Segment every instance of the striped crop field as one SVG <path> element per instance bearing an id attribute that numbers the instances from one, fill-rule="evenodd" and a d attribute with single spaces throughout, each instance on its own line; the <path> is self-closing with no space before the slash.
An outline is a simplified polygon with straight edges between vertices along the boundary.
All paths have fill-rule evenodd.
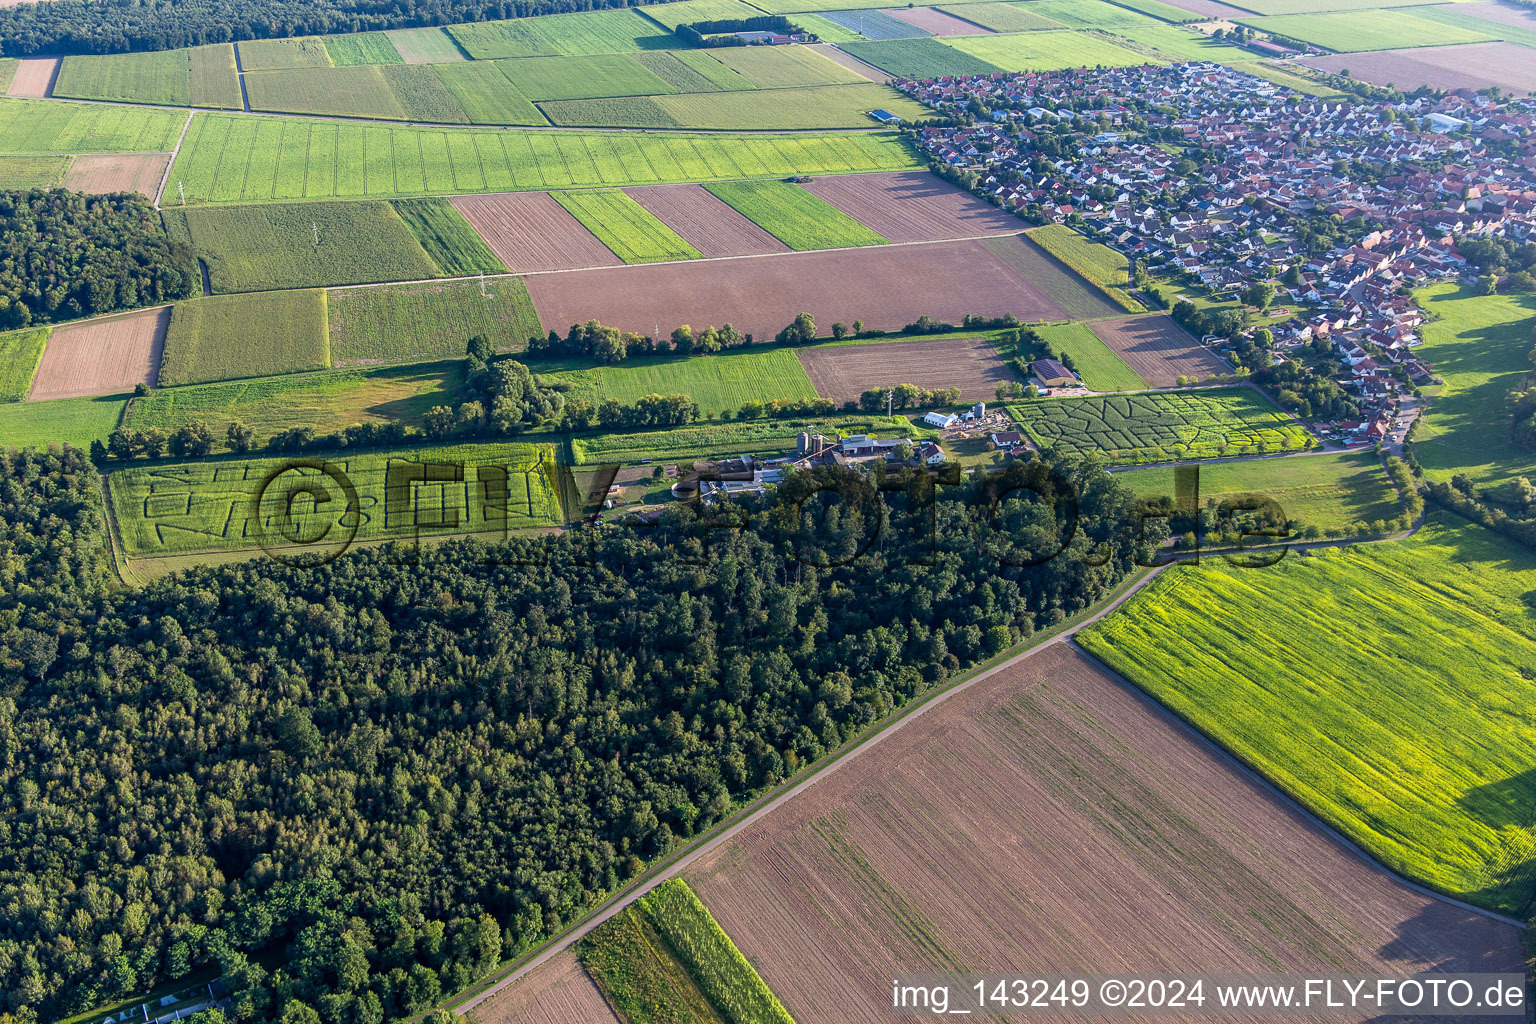
<path id="1" fill-rule="evenodd" d="M 242 104 L 232 45 L 225 43 L 146 53 L 70 56 L 63 60 L 52 94 L 59 97 L 136 103 L 240 109 Z"/>
<path id="2" fill-rule="evenodd" d="M 0 154 L 55 154 L 123 152 L 171 152 L 187 120 L 184 112 L 94 104 L 67 104 L 41 100 L 0 98 Z"/>
<path id="3" fill-rule="evenodd" d="M 791 182 L 775 181 L 739 181 L 707 186 L 713 194 L 793 249 L 800 251 L 886 244 L 888 240 L 871 230 L 819 197 Z"/>
<path id="4" fill-rule="evenodd" d="M 701 254 L 661 221 L 620 189 L 555 192 L 552 196 L 625 263 L 644 263 L 701 258 Z"/>
<path id="5" fill-rule="evenodd" d="M 182 184 L 189 204 L 353 197 L 383 197 L 626 185 L 910 169 L 921 166 L 912 150 L 894 133 L 763 135 L 756 136 L 508 131 L 353 124 L 287 118 L 200 114 L 196 116 L 171 172 L 169 188 Z M 51 152 L 60 150 L 14 149 L 18 152 Z"/>

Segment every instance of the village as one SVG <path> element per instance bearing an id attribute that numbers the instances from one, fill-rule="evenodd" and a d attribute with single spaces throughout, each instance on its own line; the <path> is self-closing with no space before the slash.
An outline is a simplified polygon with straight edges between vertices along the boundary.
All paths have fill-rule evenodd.
<path id="1" fill-rule="evenodd" d="M 1517 241 L 1531 239 L 1536 202 L 1536 99 L 1504 100 L 1486 94 L 1418 95 L 1387 101 L 1325 102 L 1221 65 L 1190 63 L 1164 67 L 1105 68 L 901 82 L 906 93 L 954 117 L 958 125 L 917 129 L 917 142 L 936 164 L 986 198 L 1039 223 L 1068 224 L 1134 260 L 1138 286 L 1167 295 L 1176 319 L 1242 366 L 1323 436 L 1344 444 L 1401 442 L 1412 418 L 1416 389 L 1435 383 L 1434 369 L 1415 356 L 1423 315 L 1411 299 L 1412 288 L 1463 276 L 1485 288 L 1457 243 L 1468 236 L 1493 235 Z M 1259 284 L 1258 324 L 1246 313 L 1232 329 L 1216 333 L 1195 302 L 1175 302 L 1182 286 L 1209 300 L 1252 299 Z M 1317 376 L 1312 394 L 1338 387 L 1347 401 L 1309 402 L 1296 370 Z M 1277 385 L 1262 371 L 1289 364 L 1288 380 Z"/>

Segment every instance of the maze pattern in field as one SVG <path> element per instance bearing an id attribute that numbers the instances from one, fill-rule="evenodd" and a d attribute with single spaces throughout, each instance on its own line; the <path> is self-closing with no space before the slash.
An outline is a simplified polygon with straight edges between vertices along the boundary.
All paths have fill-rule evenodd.
<path id="1" fill-rule="evenodd" d="M 183 552 L 255 548 L 301 548 L 349 534 L 357 539 L 409 539 L 436 534 L 502 534 L 510 530 L 551 525 L 560 517 L 553 480 L 552 448 L 527 444 L 493 443 L 362 453 L 309 462 L 288 457 L 127 468 L 112 475 L 111 488 L 125 547 L 130 556 L 144 557 Z M 348 482 L 355 492 L 356 503 L 346 489 Z"/>
<path id="2" fill-rule="evenodd" d="M 1079 399 L 1045 400 L 1010 407 L 1009 411 L 1038 446 L 1055 445 L 1076 455 L 1099 454 L 1121 462 L 1158 462 L 1189 458 L 1210 458 L 1272 451 L 1301 450 L 1309 446 L 1311 438 L 1301 426 L 1248 389 L 1234 388 L 1194 392 L 1105 395 Z"/>

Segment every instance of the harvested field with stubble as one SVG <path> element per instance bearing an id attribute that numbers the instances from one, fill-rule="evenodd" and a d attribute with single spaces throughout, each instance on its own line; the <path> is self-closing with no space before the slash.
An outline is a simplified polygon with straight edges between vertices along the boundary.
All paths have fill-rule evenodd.
<path id="1" fill-rule="evenodd" d="M 542 965 L 516 984 L 504 989 L 494 997 L 470 1011 L 469 1020 L 474 1024 L 621 1024 L 594 983 L 581 966 L 574 952 L 564 952 Z"/>
<path id="2" fill-rule="evenodd" d="M 27 400 L 31 401 L 119 394 L 132 391 L 137 384 L 155 384 L 171 313 L 169 305 L 55 328 L 46 347 Z"/>
<path id="3" fill-rule="evenodd" d="M 1414 893 L 1346 850 L 1152 704 L 1071 647 L 1057 643 L 969 688 L 762 819 L 686 872 L 686 880 L 800 1024 L 882 1024 L 891 1020 L 889 980 L 895 973 L 1006 970 L 1019 973 L 1166 972 L 1306 972 L 1398 976 L 1430 971 L 1520 971 L 1522 960 L 1517 929 Z M 1235 1014 L 1208 1019 L 1263 1022 L 1266 1016 Z"/>
<path id="4" fill-rule="evenodd" d="M 838 320 L 851 324 L 861 318 L 869 330 L 902 328 L 924 314 L 957 323 L 968 313 L 991 316 L 1013 313 L 1024 320 L 1063 319 L 1065 315 L 1028 274 L 1031 252 L 1021 252 L 1010 262 L 977 240 L 824 252 L 792 253 L 692 263 L 643 265 L 560 274 L 532 274 L 526 281 L 543 324 L 567 325 L 595 318 L 608 325 L 649 334 L 659 325 L 690 324 L 696 329 L 728 322 L 758 338 L 771 338 L 800 312 L 811 312 L 823 334 Z M 1016 239 L 987 239 L 1021 245 Z"/>
<path id="5" fill-rule="evenodd" d="M 1018 233 L 1024 225 L 1018 218 L 925 171 L 817 177 L 803 187 L 892 242 L 926 241 Z"/>
<path id="6" fill-rule="evenodd" d="M 104 194 L 118 192 L 137 192 L 152 200 L 156 194 L 170 156 L 169 152 L 149 154 L 99 154 L 76 156 L 63 178 L 61 187 L 74 191 L 91 194 Z"/>
<path id="7" fill-rule="evenodd" d="M 786 245 L 698 184 L 632 187 L 623 191 L 688 242 L 705 257 L 715 257 L 770 253 L 783 253 L 791 251 Z"/>
<path id="8" fill-rule="evenodd" d="M 60 61 L 54 57 L 45 59 L 22 59 L 12 78 L 6 94 L 13 97 L 43 98 L 49 96 Z"/>
<path id="9" fill-rule="evenodd" d="M 1305 65 L 1335 74 L 1347 68 L 1353 77 L 1379 85 L 1393 84 L 1397 89 L 1412 90 L 1422 86 L 1440 90 L 1501 88 L 1508 91 L 1521 92 L 1536 90 L 1536 63 L 1529 48 L 1508 41 L 1462 45 L 1435 46 L 1378 52 L 1338 54 L 1301 60 Z"/>
<path id="10" fill-rule="evenodd" d="M 518 273 L 621 265 L 622 261 L 548 193 L 530 192 L 455 197 L 451 200 L 454 206 L 470 223 L 509 270 Z"/>
<path id="11" fill-rule="evenodd" d="M 1111 321 L 1100 321 L 1089 325 L 1095 335 L 1118 354 L 1152 387 L 1172 386 L 1180 376 L 1193 376 L 1203 380 L 1212 375 L 1228 373 L 1231 369 L 1212 353 L 1202 347 L 1167 316 L 1150 316 Z"/>
<path id="12" fill-rule="evenodd" d="M 873 388 L 907 383 L 930 389 L 960 387 L 962 401 L 994 400 L 997 382 L 1016 380 L 990 341 L 981 338 L 838 345 L 801 349 L 797 353 L 819 396 L 841 402 L 858 399 L 863 392 Z"/>

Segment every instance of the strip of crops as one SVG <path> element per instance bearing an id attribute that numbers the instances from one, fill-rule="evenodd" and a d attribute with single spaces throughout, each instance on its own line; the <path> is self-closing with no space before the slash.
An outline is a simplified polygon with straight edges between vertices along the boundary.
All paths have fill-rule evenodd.
<path id="1" fill-rule="evenodd" d="M 711 356 L 632 358 L 618 365 L 554 372 L 549 377 L 571 384 L 571 395 L 597 404 L 608 397 L 627 405 L 648 394 L 687 394 L 706 412 L 734 412 L 749 401 L 812 399 L 818 396 L 794 349 L 770 348 L 759 351 L 754 347 Z"/>
<path id="2" fill-rule="evenodd" d="M 172 150 L 186 120 L 184 112 L 104 105 L 59 103 L 42 100 L 0 98 L 0 153 L 31 154 L 103 153 L 110 152 L 168 152 Z"/>
<path id="3" fill-rule="evenodd" d="M 24 399 L 29 391 L 49 336 L 50 328 L 34 328 L 7 332 L 0 335 L 0 402 L 15 402 Z"/>
<path id="4" fill-rule="evenodd" d="M 1536 635 L 1528 600 L 1536 558 L 1485 530 L 1435 520 L 1411 540 L 1290 556 L 1266 569 L 1236 569 L 1207 558 L 1200 567 L 1171 571 L 1113 615 L 1078 635 L 1084 646 L 1213 738 L 1390 867 L 1441 891 L 1509 913 L 1525 915 L 1536 881 L 1530 826 L 1536 819 L 1536 728 L 1527 712 L 1536 696 Z"/>
<path id="5" fill-rule="evenodd" d="M 470 337 L 485 336 L 498 351 L 523 351 L 530 338 L 544 333 L 524 283 L 519 278 L 501 277 L 482 282 L 454 282 L 339 289 L 331 291 L 327 307 L 332 357 L 337 365 L 463 357 Z"/>
<path id="6" fill-rule="evenodd" d="M 1063 225 L 1049 225 L 1028 231 L 1031 238 L 1072 269 L 1097 286 L 1119 306 L 1129 312 L 1143 312 L 1144 307 L 1126 293 L 1125 289 L 1130 285 L 1128 260 L 1125 256 L 1106 246 L 1090 241 L 1077 232 Z"/>
<path id="7" fill-rule="evenodd" d="M 73 160 L 71 156 L 0 156 L 0 181 L 8 189 L 42 188 L 56 188 Z"/>
<path id="8" fill-rule="evenodd" d="M 1040 327 L 1040 332 L 1058 354 L 1070 355 L 1086 386 L 1093 391 L 1135 391 L 1148 389 L 1148 383 L 1112 349 L 1099 339 L 1087 325 L 1080 323 Z"/>
<path id="9" fill-rule="evenodd" d="M 513 84 L 520 93 L 533 101 L 652 95 L 672 92 L 673 88 L 630 54 L 609 54 L 583 57 L 540 57 L 498 61 L 495 65 Z"/>
<path id="10" fill-rule="evenodd" d="M 331 63 L 337 66 L 372 64 L 403 64 L 404 60 L 388 36 L 383 31 L 326 37 L 325 44 Z"/>
<path id="11" fill-rule="evenodd" d="M 622 191 L 614 189 L 551 193 L 554 198 L 621 259 L 628 263 L 658 262 L 700 258 L 700 253 L 652 214 Z"/>
<path id="12" fill-rule="evenodd" d="M 792 248 L 798 251 L 887 244 L 887 240 L 830 204 L 795 184 L 782 181 L 736 181 L 706 186 L 712 193 Z"/>
<path id="13" fill-rule="evenodd" d="M 580 961 L 616 1012 L 629 1024 L 724 1024 L 719 1015 L 643 914 L 636 907 L 629 907 L 584 938 L 578 947 Z"/>
<path id="14" fill-rule="evenodd" d="M 445 199 L 395 200 L 392 205 L 433 260 L 447 276 L 505 273 L 507 269 L 463 216 Z"/>
<path id="15" fill-rule="evenodd" d="M 486 61 L 428 65 L 447 89 L 454 95 L 469 121 L 475 124 L 548 125 L 547 119 L 508 79 L 499 68 L 499 62 Z"/>

